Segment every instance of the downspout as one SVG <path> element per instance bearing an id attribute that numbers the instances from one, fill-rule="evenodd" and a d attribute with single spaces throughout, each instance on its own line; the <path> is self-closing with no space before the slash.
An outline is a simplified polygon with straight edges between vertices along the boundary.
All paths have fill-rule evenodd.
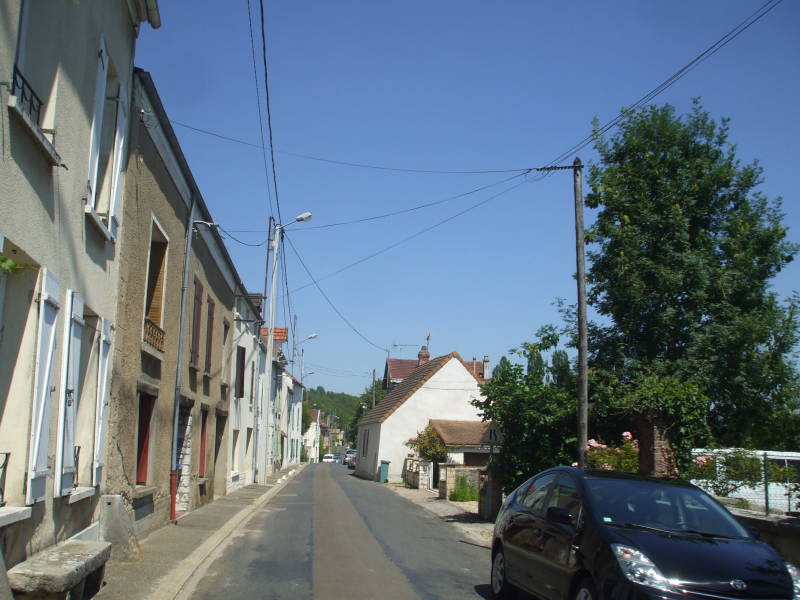
<path id="1" fill-rule="evenodd" d="M 192 238 L 195 216 L 196 199 L 193 193 L 186 227 L 185 252 L 183 270 L 183 279 L 181 293 L 181 307 L 179 321 L 179 334 L 174 401 L 172 446 L 170 480 L 170 519 L 173 523 L 177 523 L 176 501 L 177 497 L 178 444 L 180 407 L 184 361 L 184 334 L 187 308 L 186 300 L 189 280 Z"/>

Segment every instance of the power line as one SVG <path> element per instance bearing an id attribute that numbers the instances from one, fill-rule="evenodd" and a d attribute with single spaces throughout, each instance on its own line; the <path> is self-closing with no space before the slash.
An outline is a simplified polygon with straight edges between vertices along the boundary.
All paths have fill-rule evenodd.
<path id="1" fill-rule="evenodd" d="M 312 283 L 301 286 L 291 291 L 296 292 L 316 284 L 320 281 L 330 278 L 386 252 L 438 227 L 489 202 L 494 199 L 511 191 L 525 184 L 527 182 L 523 180 L 508 188 L 468 207 L 467 208 L 417 232 L 370 254 L 320 278 Z"/>
<path id="2" fill-rule="evenodd" d="M 452 196 L 446 198 L 425 203 L 415 206 L 388 213 L 353 220 L 315 226 L 306 226 L 296 231 L 302 231 L 335 227 L 377 220 L 412 212 L 471 195 L 502 184 L 522 176 L 526 176 L 534 169 L 529 169 L 521 173 L 517 174 L 507 178 Z M 266 233 L 261 229 L 256 230 L 229 230 L 234 233 Z M 542 175 L 536 178 L 528 181 L 537 181 L 544 178 Z M 545 176 L 549 176 L 548 172 Z"/>
<path id="3" fill-rule="evenodd" d="M 341 312 L 333 303 L 321 287 L 308 268 L 288 235 L 285 237 L 293 251 L 309 277 L 320 293 L 326 301 L 346 325 L 360 337 L 370 345 L 384 352 L 389 352 L 388 349 L 382 347 L 370 340 L 348 321 Z"/>
<path id="4" fill-rule="evenodd" d="M 276 168 L 274 152 L 273 133 L 271 118 L 271 113 L 269 87 L 269 78 L 267 60 L 264 5 L 263 0 L 259 0 L 260 8 L 260 28 L 262 44 L 262 54 L 264 74 L 265 98 L 267 117 L 267 125 L 269 137 L 269 146 L 272 171 L 273 187 L 275 195 L 275 201 L 278 219 L 279 224 L 282 220 L 276 174 Z"/>
<path id="5" fill-rule="evenodd" d="M 713 55 L 766 15 L 784 0 L 768 0 L 766 3 L 689 62 L 648 92 L 638 100 L 630 105 L 618 115 L 609 121 L 596 131 L 594 131 L 580 141 L 545 165 L 550 166 L 565 160 L 585 147 L 593 141 L 596 135 L 602 134 L 613 128 L 623 120 L 628 112 L 642 106 L 656 97 L 686 75 L 690 71 L 701 62 Z"/>
<path id="6" fill-rule="evenodd" d="M 530 167 L 510 169 L 484 170 L 449 170 L 427 169 L 417 169 L 352 162 L 287 151 L 276 148 L 276 153 L 308 160 L 352 167 L 395 172 L 426 174 L 487 174 L 518 173 L 530 170 Z M 170 120 L 171 123 L 194 131 L 228 141 L 260 149 L 266 149 L 263 145 L 256 144 L 242 139 L 236 138 L 174 120 Z"/>
<path id="7" fill-rule="evenodd" d="M 267 164 L 266 150 L 263 144 L 264 134 L 264 129 L 261 105 L 258 76 L 256 63 L 255 42 L 254 42 L 252 21 L 250 0 L 246 2 L 247 4 L 251 52 L 254 80 L 257 102 L 257 107 L 259 123 L 259 139 L 263 142 L 258 146 L 261 150 L 265 176 L 265 183 L 267 191 L 269 207 L 269 214 L 274 217 L 273 202 L 269 182 L 269 172 Z M 227 140 L 241 142 L 242 141 L 215 134 L 212 134 Z M 202 130 L 181 124 L 185 127 L 198 131 Z"/>
<path id="8" fill-rule="evenodd" d="M 266 244 L 267 240 L 256 244 L 244 242 L 240 240 L 235 237 L 228 231 L 224 229 L 220 226 L 218 226 L 219 230 L 227 237 L 233 241 L 244 246 L 253 247 L 260 247 Z"/>

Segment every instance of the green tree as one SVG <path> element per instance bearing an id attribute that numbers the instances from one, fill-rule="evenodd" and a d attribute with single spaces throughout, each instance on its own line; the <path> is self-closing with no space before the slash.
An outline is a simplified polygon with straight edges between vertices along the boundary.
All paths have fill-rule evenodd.
<path id="1" fill-rule="evenodd" d="M 601 161 L 589 169 L 587 205 L 599 211 L 586 239 L 590 243 L 589 302 L 608 323 L 592 326 L 590 343 L 594 398 L 601 412 L 613 409 L 620 397 L 634 395 L 640 403 L 649 396 L 635 393 L 637 381 L 665 381 L 674 392 L 708 399 L 707 421 L 717 442 L 728 445 L 797 448 L 799 435 L 787 437 L 777 424 L 796 417 L 799 378 L 791 356 L 798 343 L 798 295 L 782 303 L 769 282 L 797 254 L 797 245 L 787 242 L 780 199 L 770 201 L 755 189 L 762 181 L 762 170 L 756 162 L 742 166 L 728 140 L 728 121 L 714 122 L 696 100 L 691 113 L 679 117 L 671 106 L 645 108 L 627 113 L 614 135 L 594 137 Z M 671 435 L 701 435 L 698 423 L 678 423 Z M 676 381 L 692 387 L 679 390 Z M 696 411 L 683 417 L 696 420 Z"/>
<path id="2" fill-rule="evenodd" d="M 447 461 L 447 450 L 443 441 L 437 432 L 436 432 L 429 424 L 413 438 L 406 441 L 405 445 L 415 451 L 422 459 L 438 463 L 442 463 Z"/>
<path id="3" fill-rule="evenodd" d="M 308 430 L 311 424 L 311 413 L 308 402 L 304 399 L 302 406 L 302 433 L 305 434 Z"/>
<path id="4" fill-rule="evenodd" d="M 495 421 L 503 432 L 505 440 L 491 467 L 500 478 L 505 490 L 510 491 L 526 478 L 540 470 L 561 464 L 569 464 L 574 460 L 576 439 L 576 416 L 575 375 L 570 371 L 569 362 L 564 363 L 565 354 L 557 349 L 559 336 L 553 326 L 540 328 L 535 343 L 526 343 L 511 352 L 525 364 L 516 364 L 503 357 L 494 370 L 491 378 L 480 387 L 485 400 L 476 400 L 472 403 L 483 412 L 483 419 Z M 542 357 L 551 352 L 550 363 Z"/>
<path id="5" fill-rule="evenodd" d="M 363 393 L 357 398 L 357 404 L 354 412 L 349 422 L 347 433 L 347 439 L 351 446 L 355 447 L 357 444 L 357 437 L 358 423 L 361 419 L 373 407 L 373 390 L 375 406 L 383 399 L 387 392 L 383 388 L 383 379 L 376 379 L 374 383 L 370 383 L 365 389 Z"/>

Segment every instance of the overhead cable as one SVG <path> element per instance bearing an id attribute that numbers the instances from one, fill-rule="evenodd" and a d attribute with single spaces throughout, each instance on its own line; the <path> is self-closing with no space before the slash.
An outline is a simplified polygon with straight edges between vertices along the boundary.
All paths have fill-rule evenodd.
<path id="1" fill-rule="evenodd" d="M 327 295 L 312 274 L 308 268 L 288 235 L 285 237 L 293 251 L 309 277 L 320 293 L 326 301 L 346 325 L 360 337 L 370 345 L 384 352 L 389 352 L 389 350 L 373 342 L 358 330 L 341 312 L 334 304 Z"/>

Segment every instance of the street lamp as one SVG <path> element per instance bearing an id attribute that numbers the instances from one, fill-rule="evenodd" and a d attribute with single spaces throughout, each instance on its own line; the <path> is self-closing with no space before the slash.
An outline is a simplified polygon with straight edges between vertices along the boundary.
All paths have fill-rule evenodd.
<path id="1" fill-rule="evenodd" d="M 277 276 L 279 249 L 284 233 L 286 227 L 296 222 L 308 221 L 312 216 L 312 212 L 304 212 L 299 215 L 293 220 L 285 225 L 278 223 L 275 224 L 274 233 L 272 244 L 273 260 L 271 278 L 271 287 L 269 299 L 269 309 L 267 339 L 267 347 L 266 352 L 267 356 L 266 373 L 265 372 L 266 380 L 270 386 L 272 384 L 273 370 L 274 340 L 275 318 L 275 299 L 277 287 Z"/>

